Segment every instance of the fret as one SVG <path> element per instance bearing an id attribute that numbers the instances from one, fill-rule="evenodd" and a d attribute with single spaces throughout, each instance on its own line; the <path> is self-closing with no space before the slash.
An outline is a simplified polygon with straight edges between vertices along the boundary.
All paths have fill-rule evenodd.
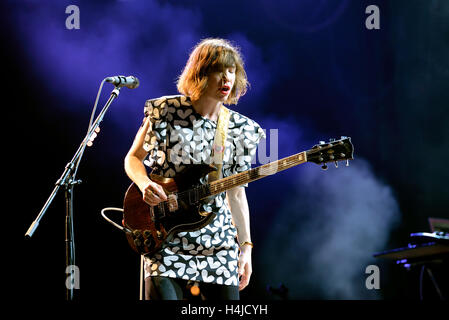
<path id="1" fill-rule="evenodd" d="M 202 193 L 201 198 L 204 198 L 214 194 L 217 194 L 238 186 L 243 185 L 284 170 L 300 164 L 306 162 L 305 152 L 301 152 L 301 153 L 290 156 L 240 173 L 215 181 L 205 186 Z"/>

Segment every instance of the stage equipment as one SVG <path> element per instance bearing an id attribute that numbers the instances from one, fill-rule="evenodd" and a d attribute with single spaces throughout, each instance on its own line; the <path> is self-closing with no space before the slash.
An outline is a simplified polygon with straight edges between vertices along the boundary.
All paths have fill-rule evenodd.
<path id="1" fill-rule="evenodd" d="M 449 220 L 429 218 L 429 222 L 432 233 L 426 232 L 411 233 L 408 245 L 404 247 L 394 249 L 374 254 L 374 257 L 379 258 L 395 260 L 397 264 L 409 271 L 417 267 L 421 268 L 420 272 L 419 287 L 420 299 L 423 299 L 423 277 L 426 272 L 440 300 L 448 300 L 449 288 L 447 281 L 448 277 L 447 270 L 449 270 Z M 435 275 L 435 269 L 445 270 L 444 274 L 440 274 L 440 281 Z"/>
<path id="2" fill-rule="evenodd" d="M 61 176 L 56 182 L 53 190 L 36 218 L 30 226 L 25 235 L 26 238 L 31 238 L 36 230 L 40 221 L 47 211 L 53 200 L 61 187 L 63 187 L 65 192 L 66 208 L 65 231 L 66 257 L 66 271 L 70 267 L 76 265 L 75 258 L 75 246 L 73 220 L 73 200 L 74 186 L 79 184 L 83 181 L 76 179 L 76 174 L 86 146 L 91 146 L 99 131 L 99 125 L 103 119 L 105 114 L 113 101 L 119 95 L 121 87 L 126 86 L 130 88 L 135 88 L 138 84 L 138 80 L 133 77 L 126 77 L 121 76 L 103 79 L 100 85 L 91 115 L 88 127 L 87 133 L 71 160 L 66 166 Z M 130 79 L 128 82 L 134 78 L 137 83 L 132 86 L 124 84 L 123 79 L 121 83 L 117 84 L 112 91 L 108 100 L 96 119 L 93 121 L 95 115 L 99 97 L 105 82 L 115 78 L 121 78 Z M 74 300 L 74 287 L 66 285 L 66 300 Z"/>

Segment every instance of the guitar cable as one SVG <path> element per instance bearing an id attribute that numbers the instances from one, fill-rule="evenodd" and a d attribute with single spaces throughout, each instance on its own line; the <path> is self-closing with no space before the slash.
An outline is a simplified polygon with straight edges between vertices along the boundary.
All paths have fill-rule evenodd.
<path id="1" fill-rule="evenodd" d="M 107 211 L 115 211 L 122 212 L 122 214 L 124 210 L 122 208 L 110 207 L 106 207 L 101 210 L 101 214 L 105 220 L 112 224 L 112 225 L 116 227 L 122 231 L 127 232 L 133 232 L 127 228 L 120 225 L 108 218 L 105 213 Z"/>
<path id="2" fill-rule="evenodd" d="M 105 220 L 112 224 L 114 226 L 122 231 L 127 232 L 132 232 L 129 229 L 118 224 L 107 217 L 105 213 L 107 211 L 111 211 L 122 212 L 123 215 L 124 209 L 120 208 L 112 207 L 106 207 L 101 210 L 101 214 Z M 189 280 L 187 283 L 186 288 L 190 293 L 192 296 L 196 297 L 200 295 L 201 291 L 199 287 L 199 282 Z M 142 295 L 142 290 L 143 282 L 141 282 L 140 285 L 140 291 L 141 293 L 140 300 L 143 300 Z M 141 280 L 143 276 L 143 260 L 141 260 Z"/>

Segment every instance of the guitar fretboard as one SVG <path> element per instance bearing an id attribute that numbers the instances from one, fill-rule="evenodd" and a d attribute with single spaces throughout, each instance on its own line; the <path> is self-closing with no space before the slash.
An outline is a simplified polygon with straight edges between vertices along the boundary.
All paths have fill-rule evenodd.
<path id="1" fill-rule="evenodd" d="M 303 163 L 307 162 L 306 151 L 300 153 L 269 163 L 243 172 L 218 180 L 204 186 L 204 188 L 201 193 L 201 198 L 208 197 L 245 184 L 279 172 Z"/>

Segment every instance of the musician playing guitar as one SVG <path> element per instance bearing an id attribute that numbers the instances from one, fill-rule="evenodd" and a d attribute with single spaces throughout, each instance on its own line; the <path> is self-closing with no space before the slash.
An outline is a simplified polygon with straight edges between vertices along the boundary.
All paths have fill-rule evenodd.
<path id="1" fill-rule="evenodd" d="M 147 101 L 144 108 L 145 118 L 125 159 L 125 171 L 140 191 L 143 199 L 148 206 L 155 207 L 165 200 L 170 208 L 178 206 L 176 198 L 170 199 L 160 180 L 152 179 L 152 174 L 168 178 L 175 177 L 188 167 L 211 162 L 211 156 L 223 152 L 220 177 L 227 177 L 249 169 L 260 139 L 265 137 L 265 133 L 256 122 L 223 106 L 236 104 L 247 91 L 248 82 L 240 52 L 228 41 L 221 39 L 205 39 L 195 46 L 177 83 L 180 95 L 163 97 Z M 193 284 L 199 288 L 204 299 L 239 300 L 239 292 L 248 285 L 252 271 L 251 258 L 252 244 L 250 234 L 249 210 L 244 185 L 219 193 L 202 202 L 201 210 L 214 216 L 210 223 L 198 229 L 175 234 L 158 252 L 145 257 L 145 299 L 179 300 L 188 298 L 185 288 Z M 223 147 L 215 145 L 214 140 L 220 113 L 226 109 L 228 113 L 227 133 Z M 152 169 L 150 177 L 147 173 L 146 166 Z"/>

